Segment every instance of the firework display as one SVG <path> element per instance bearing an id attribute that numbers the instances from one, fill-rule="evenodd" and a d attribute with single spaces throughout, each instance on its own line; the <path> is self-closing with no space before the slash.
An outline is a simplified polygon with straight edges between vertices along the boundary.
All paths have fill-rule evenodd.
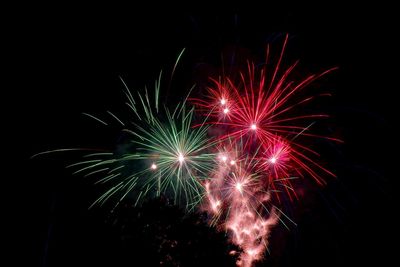
<path id="1" fill-rule="evenodd" d="M 123 128 L 124 138 L 122 148 L 111 152 L 86 154 L 83 160 L 68 166 L 76 172 L 88 176 L 96 176 L 106 190 L 92 205 L 102 204 L 112 200 L 116 205 L 125 198 L 133 198 L 136 205 L 148 197 L 167 196 L 190 211 L 196 208 L 209 213 L 209 225 L 220 231 L 225 231 L 230 241 L 239 247 L 240 251 L 231 251 L 238 259 L 237 266 L 250 267 L 264 257 L 268 246 L 268 238 L 273 226 L 280 223 L 294 222 L 281 210 L 282 201 L 296 201 L 300 199 L 295 184 L 309 178 L 322 187 L 326 183 L 325 176 L 336 176 L 317 161 L 319 155 L 304 139 L 324 138 L 336 142 L 341 140 L 312 133 L 311 129 L 316 120 L 328 115 L 308 113 L 303 107 L 317 96 L 298 94 L 315 80 L 335 69 L 329 69 L 318 74 L 312 74 L 300 79 L 291 79 L 298 62 L 283 69 L 282 62 L 288 38 L 287 35 L 277 60 L 269 60 L 270 54 L 268 47 L 266 61 L 261 67 L 250 62 L 240 72 L 211 78 L 206 95 L 197 94 L 194 86 L 180 103 L 172 106 L 161 104 L 160 95 L 162 73 L 156 82 L 153 90 L 131 91 L 124 82 L 128 108 L 132 117 L 129 123 L 108 112 Z M 102 119 L 86 114 L 102 123 L 106 124 Z"/>

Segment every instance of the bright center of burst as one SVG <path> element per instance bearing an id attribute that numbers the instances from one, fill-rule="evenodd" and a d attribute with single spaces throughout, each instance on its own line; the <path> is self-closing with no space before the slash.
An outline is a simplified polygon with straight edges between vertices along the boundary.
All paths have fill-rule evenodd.
<path id="1" fill-rule="evenodd" d="M 151 169 L 155 170 L 156 168 L 157 170 L 157 166 L 154 162 L 151 166 Z"/>
<path id="2" fill-rule="evenodd" d="M 224 108 L 223 113 L 226 114 L 230 111 L 229 110 L 228 108 Z"/>
<path id="3" fill-rule="evenodd" d="M 224 105 L 226 104 L 226 101 L 223 97 L 220 101 L 221 104 Z"/>
<path id="4" fill-rule="evenodd" d="M 183 163 L 185 159 L 183 155 L 181 154 L 179 154 L 178 157 L 178 161 L 181 163 Z"/>
<path id="5" fill-rule="evenodd" d="M 231 160 L 230 163 L 231 165 L 235 165 L 235 161 L 233 160 Z"/>
<path id="6" fill-rule="evenodd" d="M 250 249 L 247 251 L 247 255 L 248 254 L 251 256 L 255 255 L 256 253 L 254 250 Z"/>
<path id="7" fill-rule="evenodd" d="M 257 129 L 257 125 L 253 123 L 253 125 L 252 123 L 250 127 L 252 130 L 256 130 Z"/>
<path id="8" fill-rule="evenodd" d="M 221 159 L 223 162 L 226 162 L 227 158 L 227 156 L 222 156 Z"/>
<path id="9" fill-rule="evenodd" d="M 277 160 L 276 157 L 273 157 L 269 159 L 270 163 L 274 164 L 274 162 L 275 164 Z"/>
<path id="10" fill-rule="evenodd" d="M 239 181 L 238 184 L 237 182 L 235 186 L 236 188 L 239 192 L 242 192 L 242 185 Z"/>

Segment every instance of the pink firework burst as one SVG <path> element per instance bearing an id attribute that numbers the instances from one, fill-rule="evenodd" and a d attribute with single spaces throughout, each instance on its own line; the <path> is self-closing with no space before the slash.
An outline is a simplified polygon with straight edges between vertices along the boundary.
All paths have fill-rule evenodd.
<path id="1" fill-rule="evenodd" d="M 280 214 L 272 204 L 270 193 L 265 183 L 267 177 L 260 158 L 248 156 L 250 155 L 244 150 L 243 143 L 226 140 L 220 146 L 220 151 L 217 161 L 217 167 L 211 175 L 210 179 L 205 183 L 206 197 L 204 208 L 210 213 L 212 218 L 211 223 L 221 229 L 229 232 L 231 242 L 237 245 L 242 249 L 237 264 L 240 266 L 251 266 L 254 261 L 263 258 L 264 252 L 268 244 L 268 237 L 271 226 L 276 224 L 279 219 Z"/>

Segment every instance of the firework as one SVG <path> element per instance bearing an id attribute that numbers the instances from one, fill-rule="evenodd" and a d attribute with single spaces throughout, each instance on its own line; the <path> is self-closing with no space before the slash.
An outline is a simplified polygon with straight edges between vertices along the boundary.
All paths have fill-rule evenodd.
<path id="1" fill-rule="evenodd" d="M 171 111 L 167 107 L 159 108 L 159 96 L 161 75 L 156 82 L 153 98 L 146 89 L 143 93 L 137 92 L 133 94 L 124 83 L 126 96 L 129 101 L 125 102 L 131 111 L 133 122 L 129 124 L 123 123 L 117 116 L 113 115 L 124 127 L 122 131 L 126 134 L 122 151 L 116 152 L 87 154 L 84 160 L 68 166 L 69 167 L 78 167 L 77 173 L 85 173 L 85 176 L 94 175 L 101 176 L 97 183 L 106 184 L 108 190 L 97 199 L 93 204 L 102 204 L 111 198 L 119 202 L 126 197 L 136 197 L 136 204 L 145 197 L 165 195 L 174 199 L 176 204 L 182 204 L 191 209 L 200 201 L 203 194 L 203 187 L 201 182 L 213 168 L 213 153 L 208 152 L 214 144 L 207 136 L 207 130 L 209 126 L 203 126 L 192 128 L 194 110 L 186 106 L 185 100 Z M 98 121 L 97 117 L 91 116 Z"/>
<path id="2" fill-rule="evenodd" d="M 265 165 L 272 169 L 270 179 L 277 179 L 289 176 L 289 171 L 300 177 L 309 175 L 319 184 L 324 184 L 323 175 L 335 176 L 311 158 L 318 153 L 296 140 L 300 137 L 325 138 L 333 141 L 342 142 L 337 139 L 310 133 L 309 129 L 314 123 L 315 119 L 329 117 L 324 114 L 299 114 L 292 112 L 295 108 L 304 105 L 314 99 L 316 96 L 308 96 L 304 98 L 296 99 L 296 93 L 320 77 L 337 68 L 332 68 L 319 74 L 312 74 L 298 81 L 291 80 L 290 75 L 298 64 L 298 62 L 294 63 L 279 76 L 279 72 L 288 37 L 286 36 L 280 56 L 277 63 L 273 69 L 272 73 L 267 73 L 267 66 L 257 69 L 253 63 L 247 62 L 247 72 L 241 72 L 239 81 L 235 81 L 227 76 L 212 80 L 213 85 L 208 88 L 207 101 L 195 98 L 190 99 L 197 106 L 199 111 L 203 113 L 207 110 L 210 114 L 208 123 L 223 130 L 219 130 L 221 141 L 227 138 L 235 140 L 244 139 L 244 149 L 250 151 L 255 147 L 261 146 L 262 148 L 257 156 L 266 157 Z M 267 49 L 267 61 L 269 50 Z"/>
<path id="3" fill-rule="evenodd" d="M 297 94 L 315 80 L 335 69 L 330 69 L 319 74 L 312 74 L 298 81 L 289 79 L 298 62 L 294 63 L 285 70 L 281 71 L 281 64 L 288 37 L 286 36 L 279 58 L 271 73 L 267 72 L 268 63 L 257 69 L 253 63 L 248 62 L 246 71 L 232 77 L 240 76 L 238 80 L 225 76 L 211 80 L 212 85 L 207 88 L 208 94 L 204 99 L 190 98 L 201 114 L 207 114 L 207 123 L 218 130 L 213 132 L 217 133 L 221 144 L 218 149 L 220 163 L 205 185 L 206 193 L 205 207 L 211 215 L 211 223 L 230 233 L 231 241 L 242 249 L 237 265 L 247 267 L 252 266 L 253 262 L 261 259 L 268 244 L 268 236 L 273 225 L 280 221 L 285 224 L 281 217 L 293 222 L 277 207 L 286 196 L 292 201 L 299 198 L 291 181 L 298 178 L 311 177 L 319 185 L 325 185 L 324 175 L 336 176 L 313 159 L 319 154 L 302 142 L 299 137 L 323 138 L 334 141 L 341 140 L 309 133 L 315 119 L 328 117 L 324 114 L 301 114 L 295 113 L 297 107 L 301 107 L 316 97 L 312 96 L 297 99 Z M 268 47 L 267 52 L 267 62 L 269 51 Z"/>

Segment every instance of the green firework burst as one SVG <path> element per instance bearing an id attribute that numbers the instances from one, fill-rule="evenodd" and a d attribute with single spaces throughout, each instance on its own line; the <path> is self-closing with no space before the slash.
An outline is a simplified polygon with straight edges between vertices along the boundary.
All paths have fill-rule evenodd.
<path id="1" fill-rule="evenodd" d="M 126 128 L 122 129 L 126 136 L 122 151 L 103 153 L 95 153 L 86 155 L 84 160 L 70 165 L 69 167 L 78 167 L 77 173 L 83 173 L 87 176 L 95 175 L 101 178 L 96 182 L 104 184 L 107 189 L 93 204 L 103 204 L 108 200 L 112 199 L 118 202 L 127 197 L 136 197 L 136 204 L 146 196 L 157 196 L 162 194 L 174 199 L 177 204 L 184 204 L 188 209 L 200 202 L 204 193 L 202 181 L 213 168 L 215 154 L 210 152 L 215 143 L 207 137 L 208 126 L 202 124 L 195 128 L 191 127 L 194 119 L 194 107 L 187 107 L 185 99 L 172 110 L 159 106 L 159 99 L 161 72 L 159 78 L 155 83 L 154 93 L 151 97 L 147 89 L 142 92 L 131 92 L 121 78 L 125 86 L 125 93 L 128 100 L 126 104 L 133 115 L 134 122 L 125 123 L 112 113 L 107 112 Z M 94 117 L 98 121 L 104 122 L 98 118 Z"/>

